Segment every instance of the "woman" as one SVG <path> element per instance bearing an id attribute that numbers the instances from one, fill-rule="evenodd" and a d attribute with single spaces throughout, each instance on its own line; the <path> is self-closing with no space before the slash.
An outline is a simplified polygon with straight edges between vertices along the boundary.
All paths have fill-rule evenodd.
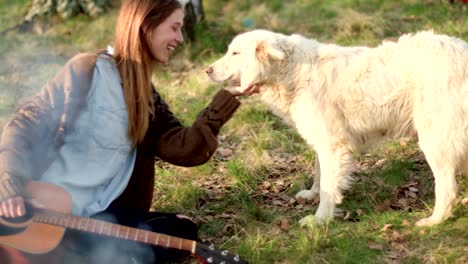
<path id="1" fill-rule="evenodd" d="M 14 114 L 9 123 L 5 126 L 0 145 L 0 216 L 7 218 L 25 215 L 25 202 L 24 181 L 29 179 L 51 183 L 64 188 L 72 197 L 72 213 L 80 216 L 97 218 L 193 240 L 197 240 L 197 226 L 188 218 L 181 215 L 150 212 L 154 182 L 154 157 L 182 166 L 194 166 L 205 163 L 217 148 L 217 134 L 241 103 L 226 89 L 218 92 L 209 106 L 202 111 L 192 126 L 186 128 L 175 118 L 151 83 L 151 77 L 156 63 L 166 63 L 176 47 L 182 43 L 183 10 L 177 0 L 128 0 L 123 2 L 117 22 L 113 55 L 108 52 L 80 54 L 71 59 L 55 77 L 45 85 L 41 92 Z M 86 263 L 112 261 L 152 263 L 179 259 L 185 255 L 177 251 L 139 246 L 126 242 L 111 240 L 67 230 L 60 247 L 86 255 Z M 110 248 L 109 259 L 105 258 L 106 253 L 97 246 Z"/>

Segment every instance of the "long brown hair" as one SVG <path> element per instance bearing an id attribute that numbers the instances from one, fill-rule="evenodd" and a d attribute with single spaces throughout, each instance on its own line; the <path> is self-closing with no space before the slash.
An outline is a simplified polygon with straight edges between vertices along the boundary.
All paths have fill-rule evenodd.
<path id="1" fill-rule="evenodd" d="M 181 7 L 179 0 L 125 0 L 122 4 L 116 25 L 115 33 L 114 54 L 115 60 L 121 77 L 125 99 L 129 120 L 128 135 L 134 147 L 143 140 L 148 129 L 150 118 L 154 113 L 154 106 L 153 89 L 151 83 L 154 59 L 150 50 L 148 41 L 150 32 L 159 25 L 175 11 Z"/>

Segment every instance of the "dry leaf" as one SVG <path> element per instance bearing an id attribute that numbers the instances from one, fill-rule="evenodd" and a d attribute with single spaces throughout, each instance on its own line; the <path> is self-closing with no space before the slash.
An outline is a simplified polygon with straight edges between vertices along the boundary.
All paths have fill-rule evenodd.
<path id="1" fill-rule="evenodd" d="M 283 202 L 279 200 L 275 200 L 274 199 L 273 204 L 279 206 L 283 206 Z"/>
<path id="2" fill-rule="evenodd" d="M 391 237 L 392 241 L 398 242 L 400 243 L 404 241 L 404 236 L 400 233 L 397 231 L 395 229 L 392 233 Z"/>
<path id="3" fill-rule="evenodd" d="M 298 197 L 296 200 L 298 204 L 302 205 L 307 203 L 308 200 L 302 197 Z"/>
<path id="4" fill-rule="evenodd" d="M 378 160 L 375 164 L 375 166 L 380 167 L 388 160 L 385 159 L 382 159 Z"/>
<path id="5" fill-rule="evenodd" d="M 225 213 L 221 213 L 223 214 L 219 215 L 219 218 L 224 218 L 228 219 L 233 217 L 233 215 L 231 214 Z"/>
<path id="6" fill-rule="evenodd" d="M 262 188 L 265 189 L 269 189 L 271 187 L 271 183 L 268 181 L 263 181 L 262 184 Z"/>
<path id="7" fill-rule="evenodd" d="M 382 227 L 381 231 L 385 231 L 393 227 L 393 225 L 391 224 L 385 224 L 383 228 Z"/>
<path id="8" fill-rule="evenodd" d="M 274 182 L 276 185 L 284 185 L 284 180 L 278 180 Z"/>
<path id="9" fill-rule="evenodd" d="M 312 204 L 314 204 L 314 205 L 319 203 L 320 201 L 320 197 L 319 196 L 315 196 L 312 200 Z"/>
<path id="10" fill-rule="evenodd" d="M 368 244 L 368 248 L 373 249 L 379 250 L 383 250 L 384 248 L 384 246 L 383 245 L 373 241 L 369 241 Z"/>
<path id="11" fill-rule="evenodd" d="M 462 198 L 462 204 L 466 206 L 468 205 L 468 198 L 464 198 L 463 200 Z"/>
<path id="12" fill-rule="evenodd" d="M 217 150 L 218 154 L 223 157 L 228 157 L 233 155 L 233 151 L 230 149 L 219 147 Z"/>
<path id="13" fill-rule="evenodd" d="M 282 230 L 288 230 L 290 229 L 290 225 L 288 221 L 286 219 L 282 219 L 279 224 L 279 225 Z"/>
<path id="14" fill-rule="evenodd" d="M 372 221 L 372 226 L 373 230 L 378 230 L 379 229 L 379 225 L 377 223 L 373 222 Z"/>
<path id="15" fill-rule="evenodd" d="M 402 222 L 402 225 L 405 226 L 410 226 L 410 224 L 408 220 L 404 219 Z"/>

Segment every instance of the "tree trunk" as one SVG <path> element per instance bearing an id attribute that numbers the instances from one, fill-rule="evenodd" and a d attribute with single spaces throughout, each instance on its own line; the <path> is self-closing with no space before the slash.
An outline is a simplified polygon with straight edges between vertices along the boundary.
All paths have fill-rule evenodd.
<path id="1" fill-rule="evenodd" d="M 106 9 L 110 4 L 108 0 L 32 0 L 32 4 L 25 17 L 25 21 L 32 21 L 34 18 L 57 14 L 63 18 L 68 18 L 76 15 L 81 12 L 93 17 L 104 13 Z"/>
<path id="2" fill-rule="evenodd" d="M 194 42 L 196 37 L 195 28 L 196 23 L 202 21 L 204 18 L 204 11 L 202 3 L 202 0 L 186 0 L 184 1 L 180 1 L 183 6 L 185 11 L 184 22 L 183 32 L 186 39 L 193 42 L 193 40 Z"/>

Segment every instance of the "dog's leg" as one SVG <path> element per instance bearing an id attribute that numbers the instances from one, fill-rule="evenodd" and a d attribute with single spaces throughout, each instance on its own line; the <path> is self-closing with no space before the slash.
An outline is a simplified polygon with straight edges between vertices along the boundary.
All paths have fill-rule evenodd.
<path id="1" fill-rule="evenodd" d="M 457 187 L 455 172 L 455 163 L 450 155 L 450 151 L 445 151 L 440 149 L 436 150 L 430 149 L 420 140 L 421 149 L 425 152 L 426 159 L 430 166 L 435 178 L 435 205 L 433 214 L 430 217 L 419 220 L 416 224 L 418 226 L 431 226 L 440 223 L 451 215 L 451 210 L 455 200 L 456 199 Z M 430 142 L 428 146 L 431 146 Z M 433 141 L 432 145 L 434 145 Z"/>
<path id="2" fill-rule="evenodd" d="M 468 177 L 468 159 L 465 159 L 464 161 L 460 163 L 459 168 L 459 172 L 462 176 L 467 177 Z"/>
<path id="3" fill-rule="evenodd" d="M 310 190 L 302 190 L 295 195 L 295 199 L 301 198 L 309 200 L 313 200 L 315 197 L 319 195 L 320 191 L 320 164 L 319 159 L 317 154 L 315 160 L 314 177 L 314 181 L 312 186 Z"/>
<path id="4" fill-rule="evenodd" d="M 327 223 L 332 219 L 336 204 L 341 203 L 342 199 L 341 189 L 349 188 L 349 184 L 348 175 L 352 172 L 354 161 L 351 153 L 346 147 L 331 147 L 331 148 L 317 151 L 320 159 L 320 167 L 321 171 L 320 175 L 320 203 L 313 220 L 318 224 L 323 224 Z M 299 222 L 304 225 L 308 220 L 307 216 Z"/>

